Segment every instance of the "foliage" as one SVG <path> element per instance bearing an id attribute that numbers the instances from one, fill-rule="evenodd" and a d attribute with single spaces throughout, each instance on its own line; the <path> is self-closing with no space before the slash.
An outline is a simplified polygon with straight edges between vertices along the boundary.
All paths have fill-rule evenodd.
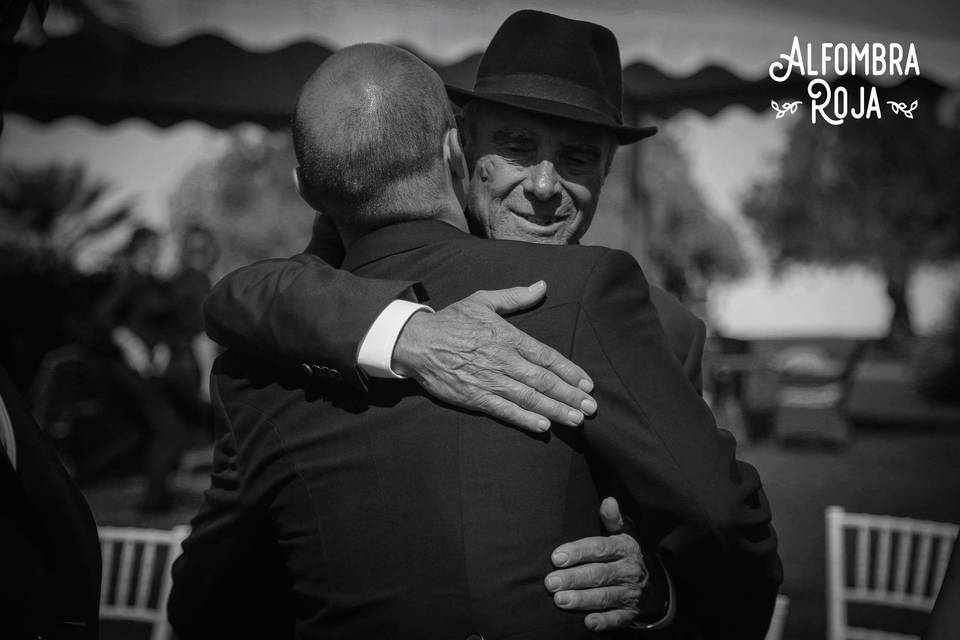
<path id="1" fill-rule="evenodd" d="M 931 114 L 918 113 L 913 120 L 886 114 L 882 119 L 848 120 L 842 125 L 812 124 L 800 118 L 790 132 L 777 174 L 754 185 L 743 203 L 743 214 L 755 224 L 777 270 L 799 262 L 837 265 L 860 264 L 887 276 L 889 294 L 894 305 L 891 333 L 910 332 L 905 292 L 908 276 L 919 262 L 960 258 L 960 184 L 955 177 L 960 161 L 960 131 L 938 124 Z"/>
<path id="2" fill-rule="evenodd" d="M 841 127 L 799 120 L 790 133 L 787 149 L 780 163 L 780 173 L 772 179 L 756 184 L 743 205 L 744 214 L 756 224 L 776 266 L 783 267 L 791 263 L 860 264 L 881 270 L 894 258 L 913 264 L 920 260 L 953 258 L 960 255 L 960 191 L 955 171 L 960 164 L 960 138 L 955 130 L 939 126 L 929 118 L 907 119 L 888 117 L 881 120 L 847 120 Z"/>
<path id="3" fill-rule="evenodd" d="M 182 228 L 192 223 L 199 223 L 210 229 L 221 244 L 220 268 L 225 272 L 264 258 L 288 256 L 302 251 L 309 241 L 314 213 L 298 196 L 292 180 L 292 170 L 296 165 L 288 134 L 267 132 L 253 126 L 234 131 L 225 151 L 214 159 L 202 162 L 189 171 L 170 202 L 173 226 Z"/>
<path id="4" fill-rule="evenodd" d="M 742 277 L 749 268 L 741 243 L 730 223 L 712 211 L 690 173 L 689 161 L 667 126 L 663 126 L 658 134 L 639 143 L 639 148 L 624 147 L 618 152 L 610 175 L 605 184 L 596 219 L 588 237 L 589 242 L 628 250 L 636 256 L 651 278 L 659 281 L 681 298 L 690 293 L 689 289 L 718 279 Z M 639 162 L 635 161 L 634 153 L 639 153 Z"/>
<path id="5" fill-rule="evenodd" d="M 925 397 L 935 401 L 960 403 L 960 293 L 953 298 L 951 311 L 947 326 L 941 331 L 930 337 L 922 343 L 914 359 L 915 376 L 918 389 Z"/>
<path id="6" fill-rule="evenodd" d="M 110 186 L 105 180 L 89 176 L 85 167 L 79 164 L 67 165 L 54 163 L 45 166 L 31 167 L 9 165 L 0 169 L 0 226 L 3 232 L 0 246 L 5 254 L 2 266 L 5 272 L 15 269 L 42 269 L 58 262 L 73 265 L 80 251 L 90 243 L 125 223 L 133 214 L 130 202 L 108 205 L 104 204 Z"/>

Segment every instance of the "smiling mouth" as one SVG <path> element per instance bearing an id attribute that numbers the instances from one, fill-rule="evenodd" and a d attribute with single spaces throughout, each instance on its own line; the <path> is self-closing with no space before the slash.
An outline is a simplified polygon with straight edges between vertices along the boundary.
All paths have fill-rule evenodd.
<path id="1" fill-rule="evenodd" d="M 516 216 L 533 225 L 541 227 L 549 227 L 566 222 L 571 216 L 538 216 L 534 214 L 525 214 L 514 211 L 511 212 Z"/>

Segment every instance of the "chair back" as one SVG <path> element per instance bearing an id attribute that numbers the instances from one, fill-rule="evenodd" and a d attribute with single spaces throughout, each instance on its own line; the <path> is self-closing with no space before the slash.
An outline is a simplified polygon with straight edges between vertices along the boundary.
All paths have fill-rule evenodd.
<path id="1" fill-rule="evenodd" d="M 166 606 L 172 583 L 171 572 L 172 564 L 181 551 L 181 543 L 189 533 L 189 526 L 180 526 L 167 530 L 101 526 L 99 530 L 103 568 L 100 603 L 100 615 L 102 619 L 110 619 L 142 622 L 152 625 L 151 640 L 168 640 L 172 635 L 167 619 Z"/>
<path id="2" fill-rule="evenodd" d="M 775 605 L 769 627 L 765 636 L 765 640 L 781 640 L 783 633 L 789 608 L 789 598 L 781 594 L 776 597 Z"/>
<path id="3" fill-rule="evenodd" d="M 849 513 L 836 505 L 826 509 L 828 640 L 856 640 L 867 638 L 907 639 L 918 637 L 848 625 L 848 604 L 855 603 L 911 610 L 930 613 L 945 575 L 953 544 L 958 534 L 958 525 L 880 515 Z"/>

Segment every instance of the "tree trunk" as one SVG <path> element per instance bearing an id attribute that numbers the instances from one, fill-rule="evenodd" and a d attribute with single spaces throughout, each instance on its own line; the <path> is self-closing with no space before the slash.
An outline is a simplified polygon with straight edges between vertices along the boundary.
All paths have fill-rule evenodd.
<path id="1" fill-rule="evenodd" d="M 901 345 L 905 341 L 914 337 L 907 298 L 907 288 L 910 270 L 909 265 L 905 264 L 895 264 L 891 262 L 885 266 L 885 273 L 887 280 L 887 294 L 891 301 L 893 310 L 886 340 L 893 346 Z"/>

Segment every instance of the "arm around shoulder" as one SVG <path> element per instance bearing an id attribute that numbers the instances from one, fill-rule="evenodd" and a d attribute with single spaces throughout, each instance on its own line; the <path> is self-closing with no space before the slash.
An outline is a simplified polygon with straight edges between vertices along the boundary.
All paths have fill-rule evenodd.
<path id="1" fill-rule="evenodd" d="M 362 278 L 333 267 L 314 255 L 300 254 L 291 258 L 260 261 L 232 272 L 214 287 L 203 305 L 206 328 L 211 338 L 228 348 L 290 366 L 318 363 L 340 372 L 344 381 L 357 387 L 363 387 L 356 361 L 359 347 L 367 331 L 384 308 L 392 301 L 411 291 L 414 282 Z"/>

